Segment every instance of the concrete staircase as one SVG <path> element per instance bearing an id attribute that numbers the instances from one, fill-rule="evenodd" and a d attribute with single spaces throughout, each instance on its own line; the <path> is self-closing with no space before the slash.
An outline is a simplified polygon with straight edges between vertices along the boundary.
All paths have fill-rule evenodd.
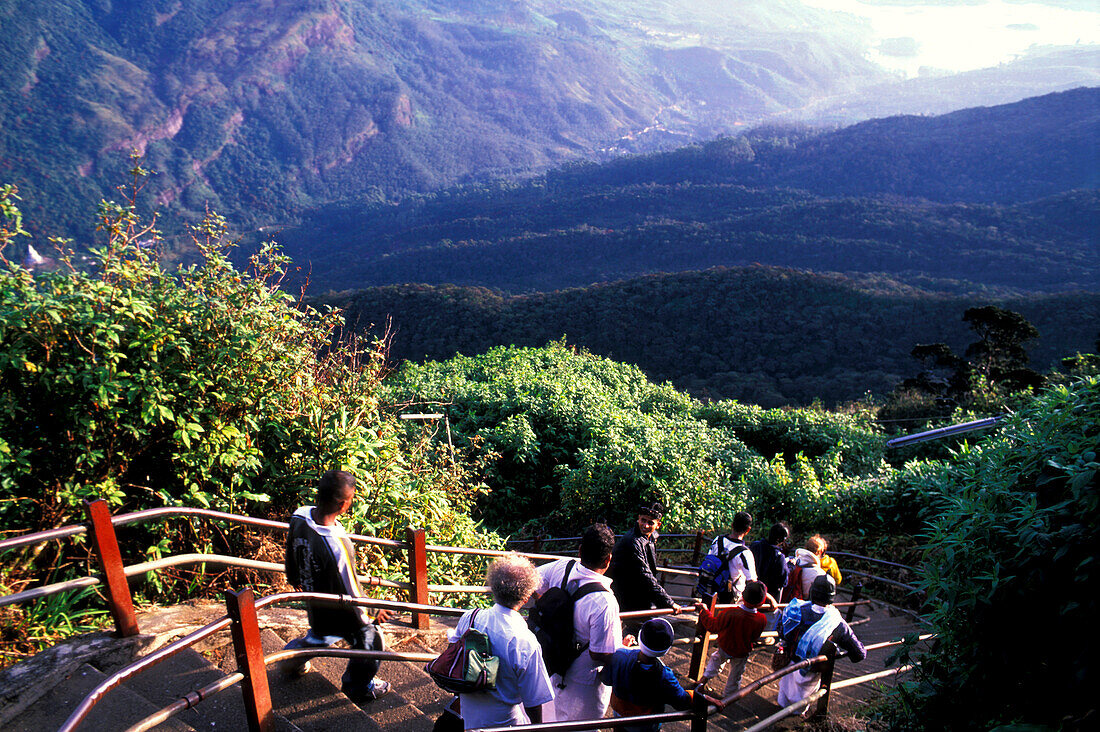
<path id="1" fill-rule="evenodd" d="M 422 663 L 385 662 L 378 676 L 391 682 L 392 691 L 378 700 L 358 707 L 340 691 L 340 678 L 347 660 L 335 658 L 314 658 L 311 672 L 298 679 L 288 679 L 273 665 L 268 668 L 268 681 L 279 732 L 348 730 L 429 732 L 450 697 L 440 690 L 422 670 Z M 118 640 L 116 644 L 136 646 L 137 653 L 110 652 L 95 655 L 74 665 L 60 660 L 54 671 L 40 670 L 36 684 L 23 684 L 23 694 L 12 694 L 9 670 L 0 674 L 0 728 L 13 732 L 41 732 L 58 729 L 89 692 L 105 678 L 147 651 L 153 650 L 220 616 L 224 608 L 214 605 L 206 607 L 190 606 L 192 621 L 165 633 L 152 632 L 141 642 Z M 229 634 L 224 633 L 153 667 L 106 694 L 80 729 L 101 731 L 122 730 L 175 701 L 237 669 Z M 154 729 L 175 732 L 222 730 L 235 732 L 247 729 L 242 691 L 237 685 L 186 710 Z M 287 641 L 305 633 L 305 614 L 298 611 L 277 611 L 262 618 L 262 642 L 265 655 L 281 650 Z M 385 628 L 391 651 L 437 652 L 444 642 L 445 622 L 436 622 L 437 629 L 422 634 L 397 624 Z M 170 626 L 178 613 L 166 608 L 154 617 L 148 613 L 138 618 L 141 629 Z M 62 660 L 79 654 L 59 653 Z"/>
<path id="2" fill-rule="evenodd" d="M 340 676 L 347 661 L 336 658 L 314 658 L 312 672 L 297 680 L 286 679 L 273 665 L 267 671 L 278 731 L 351 730 L 429 732 L 450 696 L 438 688 L 422 670 L 422 663 L 384 662 L 379 676 L 392 683 L 392 693 L 359 707 L 340 692 Z M 222 615 L 223 607 L 192 605 L 165 609 L 139 617 L 139 626 L 148 633 L 142 641 L 101 639 L 104 651 L 94 654 L 55 652 L 59 664 L 33 673 L 33 683 L 27 683 L 25 670 L 21 693 L 12 692 L 12 668 L 0 673 L 0 728 L 14 732 L 40 732 L 57 729 L 80 702 L 105 677 L 140 656 Z M 81 728 L 85 730 L 123 730 L 146 716 L 227 673 L 237 670 L 228 632 L 160 664 L 108 694 Z M 157 730 L 247 730 L 242 693 L 238 686 L 206 700 L 159 726 Z M 710 719 L 710 729 L 735 730 L 776 712 L 774 685 L 753 694 Z M 305 617 L 302 611 L 279 609 L 261 613 L 262 639 L 265 655 L 280 650 L 288 640 L 305 633 Z M 398 624 L 385 627 L 390 650 L 435 653 L 442 649 L 447 624 L 455 619 L 436 619 L 430 632 L 418 632 Z M 869 611 L 871 620 L 855 628 L 866 643 L 898 638 L 916 629 L 908 617 L 879 604 Z M 861 665 L 840 661 L 836 673 L 837 680 L 884 669 L 887 652 L 877 652 Z M 874 693 L 870 687 L 856 687 L 836 693 L 831 706 L 832 715 L 841 714 Z M 755 650 L 744 677 L 747 682 L 769 673 L 770 647 Z M 690 646 L 676 646 L 665 659 L 683 681 L 690 661 Z M 667 732 L 687 732 L 688 722 L 665 724 Z M 691 636 L 692 624 L 679 625 L 678 637 Z M 724 676 L 711 683 L 713 692 L 721 693 Z M 787 721 L 781 727 L 799 726 L 797 721 Z M 130 652 L 118 649 L 130 645 Z"/>

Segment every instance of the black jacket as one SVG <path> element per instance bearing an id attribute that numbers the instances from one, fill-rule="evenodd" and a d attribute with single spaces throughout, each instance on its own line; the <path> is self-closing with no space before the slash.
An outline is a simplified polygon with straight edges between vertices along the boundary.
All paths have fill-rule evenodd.
<path id="1" fill-rule="evenodd" d="M 656 573 L 656 552 L 654 538 L 643 536 L 636 525 L 619 539 L 613 551 L 612 564 L 607 574 L 613 578 L 612 588 L 622 611 L 643 610 L 653 607 L 673 607 L 673 601 L 658 580 Z"/>
<path id="2" fill-rule="evenodd" d="M 289 523 L 285 565 L 288 583 L 302 591 L 357 596 L 363 595 L 354 572 L 356 564 L 354 547 L 341 526 L 323 527 L 314 523 L 308 510 L 313 507 L 303 507 L 292 516 Z M 311 603 L 307 606 L 310 625 L 314 635 L 330 635 L 348 637 L 356 633 L 369 622 L 363 609 L 354 607 L 343 608 Z"/>

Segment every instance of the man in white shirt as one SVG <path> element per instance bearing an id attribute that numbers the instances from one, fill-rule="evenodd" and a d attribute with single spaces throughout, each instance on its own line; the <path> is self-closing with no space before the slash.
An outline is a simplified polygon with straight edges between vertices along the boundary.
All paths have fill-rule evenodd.
<path id="1" fill-rule="evenodd" d="M 486 579 L 496 603 L 490 609 L 478 611 L 475 618 L 464 616 L 458 627 L 466 628 L 470 625 L 488 635 L 492 654 L 500 659 L 495 689 L 460 695 L 460 711 L 466 729 L 499 726 L 511 726 L 542 722 L 542 705 L 554 700 L 554 692 L 542 659 L 541 648 L 519 610 L 539 586 L 539 573 L 528 559 L 515 555 L 509 555 L 496 560 L 490 565 Z M 450 640 L 455 641 L 458 634 L 452 633 Z"/>
<path id="2" fill-rule="evenodd" d="M 752 515 L 747 512 L 738 512 L 734 517 L 729 534 L 717 537 L 712 543 L 708 553 L 728 556 L 729 587 L 720 587 L 717 592 L 719 603 L 726 604 L 738 602 L 747 581 L 758 579 L 753 555 L 746 545 L 745 538 L 752 529 Z"/>
<path id="3" fill-rule="evenodd" d="M 557 688 L 554 702 L 544 710 L 545 721 L 564 721 L 603 718 L 609 704 L 611 689 L 599 682 L 599 669 L 610 660 L 613 653 L 624 645 L 618 602 L 611 590 L 611 579 L 606 576 L 615 542 L 614 533 L 605 524 L 594 524 L 584 532 L 579 549 L 579 559 L 561 559 L 538 568 L 541 578 L 539 594 L 560 585 L 568 572 L 564 589 L 571 594 L 584 587 L 594 584 L 600 588 L 579 596 L 574 603 L 574 640 L 584 648 L 564 674 L 550 677 Z"/>

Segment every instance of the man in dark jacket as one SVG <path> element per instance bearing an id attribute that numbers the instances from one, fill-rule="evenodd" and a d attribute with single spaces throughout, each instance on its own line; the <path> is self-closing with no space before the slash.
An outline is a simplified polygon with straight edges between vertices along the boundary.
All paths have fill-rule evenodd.
<path id="1" fill-rule="evenodd" d="M 285 563 L 287 581 L 301 591 L 356 596 L 363 595 L 356 575 L 355 549 L 337 518 L 350 508 L 355 496 L 355 478 L 347 472 L 330 469 L 319 480 L 316 506 L 302 506 L 290 518 Z M 307 607 L 310 630 L 306 636 L 289 642 L 286 649 L 330 646 L 342 637 L 353 649 L 384 650 L 384 639 L 375 624 L 384 622 L 392 616 L 392 611 L 379 609 L 373 624 L 361 607 L 337 607 L 311 603 Z M 355 703 L 369 702 L 389 691 L 389 684 L 375 677 L 380 664 L 379 660 L 350 659 L 342 678 L 342 690 Z M 283 668 L 290 675 L 300 676 L 310 670 L 310 663 L 288 661 Z"/>
<path id="2" fill-rule="evenodd" d="M 622 611 L 648 610 L 654 608 L 671 608 L 676 615 L 683 609 L 673 601 L 657 578 L 655 541 L 657 537 L 664 509 L 661 503 L 656 502 L 650 505 L 639 507 L 636 525 L 619 539 L 613 551 L 612 562 L 607 574 L 613 578 L 612 588 Z"/>

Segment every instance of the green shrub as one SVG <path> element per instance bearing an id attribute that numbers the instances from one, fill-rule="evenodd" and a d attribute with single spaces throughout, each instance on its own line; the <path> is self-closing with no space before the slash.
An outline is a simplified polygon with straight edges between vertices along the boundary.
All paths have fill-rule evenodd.
<path id="1" fill-rule="evenodd" d="M 379 408 L 382 355 L 378 345 L 335 339 L 344 324 L 339 312 L 304 309 L 278 287 L 287 261 L 273 245 L 263 245 L 242 272 L 228 261 L 223 219 L 211 213 L 193 232 L 200 262 L 171 272 L 157 264 L 155 228 L 139 220 L 132 206 L 146 171 L 135 165 L 135 182 L 123 204 L 102 202 L 96 218 L 104 239 L 83 267 L 61 252 L 57 271 L 33 273 L 13 263 L 0 264 L 0 530 L 7 533 L 45 529 L 83 521 L 82 500 L 105 497 L 116 513 L 166 505 L 197 506 L 284 518 L 300 503 L 312 501 L 317 475 L 331 467 L 343 467 L 358 476 L 361 496 L 346 523 L 350 530 L 403 540 L 405 526 L 427 528 L 432 542 L 499 547 L 501 538 L 481 530 L 468 515 L 479 490 L 468 469 L 411 435 Z M 210 548 L 248 550 L 242 532 L 213 527 L 202 521 L 124 531 L 127 558 Z M 62 579 L 84 561 L 83 548 L 67 545 L 5 555 L 1 584 L 13 588 L 28 580 Z M 481 579 L 478 563 L 435 557 L 432 564 L 462 583 Z M 370 552 L 364 558 L 372 573 L 390 577 L 403 575 L 403 556 Z M 3 213 L 5 244 L 18 225 L 6 187 Z M 147 595 L 195 589 L 155 578 L 144 590 Z"/>
<path id="2" fill-rule="evenodd" d="M 918 681 L 902 684 L 887 717 L 899 729 L 988 729 L 1001 724 L 1021 723 L 1080 729 L 1094 705 L 1096 645 L 1090 632 L 1097 613 L 1096 539 L 1100 525 L 1100 380 L 1093 376 L 1050 388 L 1010 418 L 1001 430 L 976 445 L 963 447 L 949 466 L 926 474 L 923 487 L 937 495 L 938 512 L 927 531 L 923 579 L 918 583 L 927 593 L 927 617 L 938 636 L 934 649 L 921 658 Z"/>

